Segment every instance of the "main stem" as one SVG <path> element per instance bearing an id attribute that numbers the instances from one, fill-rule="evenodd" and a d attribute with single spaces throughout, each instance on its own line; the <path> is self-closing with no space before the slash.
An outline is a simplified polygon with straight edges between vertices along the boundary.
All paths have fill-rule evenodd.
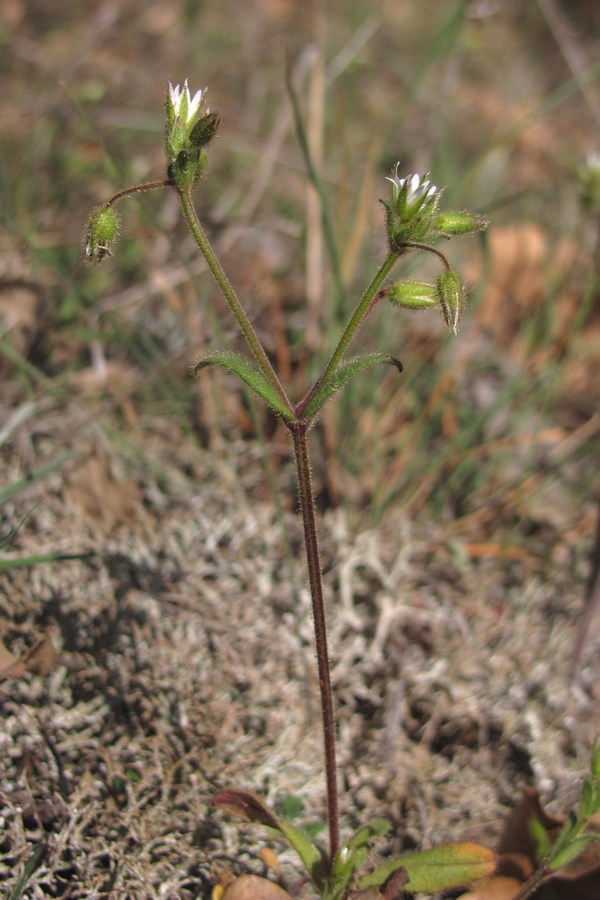
<path id="1" fill-rule="evenodd" d="M 332 866 L 340 847 L 338 794 L 337 785 L 335 739 L 335 723 L 329 661 L 326 621 L 322 585 L 322 580 L 315 513 L 315 506 L 311 483 L 309 455 L 307 438 L 308 422 L 297 421 L 288 425 L 292 435 L 298 476 L 300 501 L 312 603 L 323 728 L 330 853 L 330 866 Z"/>

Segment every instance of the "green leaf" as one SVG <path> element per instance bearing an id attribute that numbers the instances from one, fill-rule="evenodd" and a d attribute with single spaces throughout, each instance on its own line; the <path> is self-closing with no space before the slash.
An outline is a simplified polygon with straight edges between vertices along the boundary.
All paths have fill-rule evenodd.
<path id="1" fill-rule="evenodd" d="M 591 768 L 593 778 L 600 781 L 600 742 L 598 742 L 593 750 Z"/>
<path id="2" fill-rule="evenodd" d="M 554 850 L 548 862 L 549 869 L 556 871 L 563 867 L 578 856 L 591 844 L 600 841 L 600 835 L 594 834 L 587 834 L 574 838 L 571 842 L 564 846 L 557 852 Z"/>
<path id="3" fill-rule="evenodd" d="M 586 778 L 583 783 L 581 800 L 579 810 L 579 817 L 584 820 L 588 820 L 598 811 L 598 807 L 600 803 L 600 790 L 598 785 L 596 785 L 592 779 Z"/>
<path id="4" fill-rule="evenodd" d="M 532 819 L 529 823 L 529 831 L 535 847 L 535 858 L 537 862 L 541 861 L 549 854 L 551 847 L 550 839 L 544 825 L 537 819 Z"/>
<path id="5" fill-rule="evenodd" d="M 258 797 L 250 792 L 233 788 L 227 788 L 217 791 L 212 800 L 213 805 L 227 813 L 251 822 L 257 822 L 281 835 L 297 853 L 311 878 L 317 887 L 321 887 L 323 883 L 325 866 L 322 852 L 310 839 L 308 835 L 285 820 L 280 818 Z"/>
<path id="6" fill-rule="evenodd" d="M 310 839 L 306 833 L 285 820 L 278 820 L 278 829 L 300 858 L 306 870 L 317 887 L 321 886 L 323 882 L 324 861 L 322 852 Z"/>
<path id="7" fill-rule="evenodd" d="M 329 379 L 321 385 L 302 412 L 302 418 L 310 418 L 316 414 L 324 404 L 337 390 L 346 385 L 355 374 L 379 364 L 390 364 L 394 366 L 401 372 L 403 368 L 401 362 L 388 354 L 382 353 L 373 353 L 362 355 L 340 365 Z"/>
<path id="8" fill-rule="evenodd" d="M 389 861 L 360 880 L 360 887 L 381 886 L 399 869 L 404 868 L 409 878 L 402 888 L 411 893 L 417 892 L 432 893 L 443 890 L 468 885 L 478 879 L 490 874 L 494 871 L 496 863 L 495 855 L 491 850 L 470 842 L 455 842 L 424 851 L 404 854 Z"/>
<path id="9" fill-rule="evenodd" d="M 258 368 L 245 358 L 231 351 L 218 351 L 200 360 L 191 367 L 191 372 L 195 377 L 201 369 L 211 365 L 219 365 L 238 377 L 255 393 L 263 399 L 269 406 L 286 419 L 294 421 L 294 414 L 287 406 L 274 386 L 269 382 Z"/>

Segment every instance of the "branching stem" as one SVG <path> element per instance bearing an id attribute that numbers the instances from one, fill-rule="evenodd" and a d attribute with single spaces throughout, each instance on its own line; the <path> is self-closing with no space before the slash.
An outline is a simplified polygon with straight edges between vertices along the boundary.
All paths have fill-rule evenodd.
<path id="1" fill-rule="evenodd" d="M 372 307 L 373 302 L 390 270 L 401 255 L 401 251 L 391 251 L 388 255 L 361 297 L 325 369 L 310 391 L 297 408 L 298 413 L 307 406 L 320 388 L 336 370 L 346 349 L 359 326 Z"/>
<path id="2" fill-rule="evenodd" d="M 262 373 L 275 389 L 285 405 L 289 410 L 294 411 L 292 405 L 283 387 L 240 302 L 234 289 L 219 262 L 210 244 L 203 228 L 197 216 L 189 190 L 178 190 L 182 210 L 190 230 L 235 318 Z"/>

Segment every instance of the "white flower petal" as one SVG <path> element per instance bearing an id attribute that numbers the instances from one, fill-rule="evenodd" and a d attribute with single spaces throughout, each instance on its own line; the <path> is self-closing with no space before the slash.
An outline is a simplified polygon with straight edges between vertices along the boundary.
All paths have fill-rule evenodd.
<path id="1" fill-rule="evenodd" d="M 188 117 L 187 115 L 188 122 L 194 117 L 195 117 L 199 109 L 203 99 L 205 88 L 203 91 L 202 89 L 197 91 L 193 98 L 188 102 Z"/>

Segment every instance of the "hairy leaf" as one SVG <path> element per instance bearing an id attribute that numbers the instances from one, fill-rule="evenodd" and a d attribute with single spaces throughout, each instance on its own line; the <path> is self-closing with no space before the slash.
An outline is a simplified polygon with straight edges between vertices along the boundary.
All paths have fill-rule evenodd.
<path id="1" fill-rule="evenodd" d="M 231 351 L 220 351 L 211 354 L 200 360 L 191 367 L 191 372 L 195 377 L 201 369 L 211 365 L 219 365 L 238 377 L 256 394 L 262 398 L 270 407 L 286 419 L 293 420 L 294 416 L 292 412 L 287 406 L 274 386 L 269 382 L 258 368 L 247 359 Z"/>
<path id="2" fill-rule="evenodd" d="M 383 885 L 399 868 L 405 868 L 408 878 L 405 887 L 406 891 L 431 893 L 470 884 L 476 880 L 492 873 L 496 864 L 495 854 L 491 850 L 470 842 L 455 842 L 424 851 L 404 854 L 389 861 L 361 879 L 360 886 Z"/>
<path id="3" fill-rule="evenodd" d="M 362 355 L 340 365 L 330 378 L 321 385 L 302 412 L 302 418 L 310 418 L 318 412 L 324 404 L 337 390 L 346 385 L 355 374 L 379 364 L 390 364 L 394 366 L 401 372 L 403 368 L 401 362 L 388 354 L 382 353 L 373 353 Z"/>

